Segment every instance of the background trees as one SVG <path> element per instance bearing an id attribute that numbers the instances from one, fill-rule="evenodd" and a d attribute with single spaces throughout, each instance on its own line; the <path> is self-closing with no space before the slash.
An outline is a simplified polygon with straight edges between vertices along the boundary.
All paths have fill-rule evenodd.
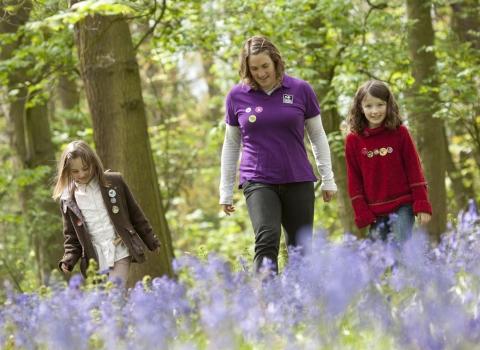
<path id="1" fill-rule="evenodd" d="M 439 239 L 449 214 L 451 219 L 464 207 L 468 198 L 477 196 L 480 160 L 479 89 L 479 1 L 395 1 L 325 0 L 318 2 L 303 0 L 284 0 L 142 1 L 127 2 L 107 0 L 74 2 L 45 0 L 29 1 L 2 1 L 0 78 L 2 82 L 0 129 L 0 160 L 3 171 L 0 175 L 1 230 L 0 273 L 16 280 L 20 287 L 28 288 L 24 274 L 36 275 L 41 283 L 46 279 L 39 266 L 55 265 L 57 257 L 46 248 L 59 248 L 60 224 L 42 203 L 49 200 L 46 183 L 55 153 L 72 139 L 83 138 L 95 146 L 107 167 L 123 173 L 150 219 L 161 233 L 166 250 L 134 275 L 171 273 L 169 262 L 174 250 L 177 254 L 215 251 L 234 260 L 238 256 L 248 257 L 252 248 L 251 230 L 241 192 L 235 193 L 237 211 L 233 217 L 223 218 L 218 203 L 219 160 L 224 129 L 223 101 L 230 88 L 238 82 L 238 56 L 244 39 L 259 33 L 269 36 L 279 47 L 287 62 L 288 73 L 306 79 L 314 88 L 323 111 L 323 123 L 328 134 L 339 192 L 335 202 L 327 204 L 317 201 L 315 224 L 336 240 L 347 230 L 361 237 L 365 233 L 355 229 L 346 188 L 343 148 L 346 131 L 343 125 L 354 91 L 366 80 L 373 78 L 385 81 L 394 92 L 419 150 L 436 216 L 429 229 L 434 240 Z M 51 150 L 44 160 L 19 167 L 24 153 L 13 141 L 33 145 L 29 131 L 42 134 L 40 150 Z M 40 125 L 14 134 L 12 114 L 16 107 L 19 111 L 17 121 Z M 31 195 L 32 204 L 28 207 L 21 205 L 25 192 Z M 38 238 L 55 237 L 53 242 L 38 244 Z"/>

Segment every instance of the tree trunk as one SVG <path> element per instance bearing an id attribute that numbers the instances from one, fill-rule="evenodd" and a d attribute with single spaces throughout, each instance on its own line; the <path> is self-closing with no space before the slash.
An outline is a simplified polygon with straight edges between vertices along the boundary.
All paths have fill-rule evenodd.
<path id="1" fill-rule="evenodd" d="M 15 154 L 14 159 L 14 164 L 16 171 L 28 168 L 34 168 L 45 165 L 55 168 L 55 149 L 51 139 L 46 103 L 37 105 L 31 108 L 24 109 L 29 97 L 26 89 L 17 85 L 27 81 L 26 71 L 30 67 L 26 67 L 13 73 L 9 77 L 9 85 L 5 87 L 8 91 L 19 89 L 15 100 L 8 104 L 3 106 L 10 143 L 11 147 Z M 58 207 L 50 198 L 50 194 L 47 190 L 51 176 L 46 176 L 44 181 L 35 185 L 31 185 L 21 190 L 19 194 L 23 215 L 27 224 L 26 228 L 31 236 L 35 251 L 35 259 L 41 283 L 47 283 L 51 270 L 57 268 L 58 261 L 63 254 L 63 238 L 56 229 L 59 227 Z M 28 19 L 31 4 L 24 0 L 16 13 L 4 21 L 0 21 L 0 33 L 15 33 L 19 27 L 25 24 Z M 23 38 L 22 36 L 18 40 L 2 47 L 1 59 L 7 59 L 12 57 L 14 50 L 22 44 Z M 32 194 L 39 189 L 43 193 L 34 198 Z"/>
<path id="2" fill-rule="evenodd" d="M 106 168 L 122 173 L 162 244 L 162 249 L 159 255 L 148 253 L 148 261 L 142 265 L 133 264 L 129 275 L 129 286 L 148 275 L 155 277 L 173 274 L 171 262 L 174 257 L 170 233 L 165 217 L 150 145 L 137 61 L 134 52 L 129 28 L 125 20 L 119 16 L 102 16 L 94 14 L 75 25 L 75 38 L 78 51 L 82 76 L 84 80 L 86 94 L 92 117 L 96 150 Z"/>
<path id="3" fill-rule="evenodd" d="M 214 98 L 218 98 L 221 94 L 219 87 L 215 83 L 215 75 L 209 72 L 213 66 L 214 62 L 213 55 L 209 53 L 202 52 L 202 62 L 204 73 L 204 78 L 207 84 L 208 90 L 208 94 L 210 101 Z M 215 124 L 224 116 L 221 111 L 222 105 L 219 100 L 214 102 L 208 102 L 209 110 L 206 114 L 206 118 L 210 121 Z"/>
<path id="4" fill-rule="evenodd" d="M 69 135 L 71 139 L 77 138 L 77 131 L 85 129 L 84 121 L 79 110 L 79 93 L 77 90 L 77 84 L 73 75 L 61 75 L 59 78 L 57 91 L 61 107 L 63 114 L 62 123 L 68 130 Z"/>
<path id="5" fill-rule="evenodd" d="M 348 192 L 348 187 L 346 161 L 344 153 L 340 153 L 331 151 L 332 167 L 336 184 L 338 189 L 336 197 L 338 213 L 344 231 L 352 234 L 360 238 L 364 236 L 363 231 L 357 228 L 354 221 L 354 212 Z M 324 85 L 320 88 L 314 88 L 318 99 L 325 99 L 329 94 L 333 88 L 331 84 L 334 77 L 335 68 L 340 62 L 338 52 L 336 57 L 327 64 L 322 57 L 320 57 L 313 68 L 317 71 L 312 80 L 315 81 L 325 81 Z M 337 108 L 333 103 L 329 103 L 327 108 L 320 106 L 322 110 L 322 122 L 327 135 L 340 132 L 341 119 Z M 318 29 L 325 26 L 322 22 L 321 18 L 313 18 L 308 25 L 313 28 Z M 311 44 L 308 47 L 312 53 L 323 47 L 320 44 Z M 326 37 L 317 40 L 319 42 L 327 42 Z M 310 5 L 313 8 L 317 5 Z"/>
<path id="6" fill-rule="evenodd" d="M 478 16 L 478 10 L 480 7 L 480 0 L 464 0 L 466 1 L 455 2 L 450 5 L 453 11 L 452 22 L 452 28 L 457 35 L 460 42 L 470 42 L 474 48 L 478 51 L 477 57 L 480 57 L 480 38 L 476 35 L 472 34 L 479 31 L 480 25 L 480 20 Z"/>
<path id="7" fill-rule="evenodd" d="M 463 177 L 461 173 L 458 169 L 452 158 L 451 152 L 448 147 L 448 141 L 446 133 L 444 128 L 444 142 L 446 158 L 446 170 L 452 184 L 452 188 L 454 195 L 456 206 L 455 214 L 457 213 L 462 209 L 466 209 L 467 207 L 468 201 L 470 198 L 474 198 L 473 188 L 465 186 L 463 182 Z"/>
<path id="8" fill-rule="evenodd" d="M 480 7 L 480 0 L 467 0 L 450 4 L 452 10 L 452 29 L 456 34 L 459 44 L 470 43 L 473 50 L 474 57 L 478 65 L 480 58 L 480 38 L 472 33 L 480 32 L 480 21 L 478 14 Z M 447 170 L 452 182 L 452 186 L 459 209 L 466 209 L 468 199 L 475 198 L 473 183 L 470 179 L 472 176 L 471 172 L 462 176 L 457 166 L 453 161 L 451 155 L 447 161 Z M 478 131 L 478 125 L 477 118 L 472 118 L 472 121 L 466 121 L 466 123 L 471 125 L 472 135 L 474 147 L 477 151 L 475 157 L 477 164 L 480 164 L 478 153 L 480 149 L 479 144 Z M 476 116 L 480 115 L 480 106 L 477 102 L 474 106 L 476 110 Z M 473 184 L 466 187 L 465 182 Z M 463 154 L 459 155 L 461 159 Z M 455 184 L 453 177 L 455 178 Z"/>
<path id="9" fill-rule="evenodd" d="M 364 237 L 364 232 L 356 227 L 354 220 L 354 212 L 348 192 L 348 181 L 347 176 L 346 161 L 344 153 L 339 153 L 331 151 L 332 163 L 335 179 L 338 189 L 336 201 L 337 199 L 338 214 L 345 232 L 348 232 L 360 238 Z M 325 131 L 327 135 L 335 132 L 339 132 L 340 128 L 340 116 L 336 107 L 330 109 L 322 110 L 322 117 L 324 124 Z"/>
<path id="10" fill-rule="evenodd" d="M 14 163 L 15 169 L 22 169 L 27 152 L 26 145 L 24 121 L 24 111 L 25 101 L 27 97 L 27 89 L 23 88 L 18 88 L 18 92 L 15 99 L 11 102 L 7 104 L 2 104 L 2 108 L 6 119 L 6 130 L 9 137 L 11 149 L 15 151 Z M 16 33 L 19 27 L 24 25 L 27 21 L 29 17 L 29 13 L 31 6 L 30 2 L 26 2 L 18 10 L 15 14 L 9 16 L 8 12 L 2 12 L 2 18 L 8 18 L 8 20 L 0 20 L 0 33 Z M 25 73 L 26 69 L 22 69 L 9 76 L 9 82 L 8 86 L 2 86 L 6 97 L 9 91 L 17 88 L 17 83 L 25 80 Z M 6 60 L 11 58 L 14 52 L 19 46 L 22 40 L 22 36 L 20 38 L 8 44 L 2 45 L 0 52 L 0 60 Z"/>
<path id="11" fill-rule="evenodd" d="M 427 229 L 433 241 L 440 241 L 440 235 L 446 230 L 446 191 L 445 187 L 446 163 L 446 151 L 442 119 L 432 117 L 438 106 L 439 98 L 435 76 L 436 58 L 433 50 L 434 34 L 430 10 L 432 2 L 425 0 L 407 0 L 407 16 L 410 21 L 415 21 L 408 33 L 408 44 L 412 75 L 415 80 L 407 107 L 409 111 L 409 118 L 413 123 L 415 127 L 414 135 L 419 155 L 422 162 L 425 178 L 428 183 L 429 197 L 434 213 Z M 422 92 L 421 88 L 426 88 L 427 92 Z"/>
<path id="12" fill-rule="evenodd" d="M 62 108 L 65 110 L 71 110 L 77 107 L 79 100 L 79 95 L 75 81 L 73 76 L 61 75 L 59 78 L 58 90 Z"/>

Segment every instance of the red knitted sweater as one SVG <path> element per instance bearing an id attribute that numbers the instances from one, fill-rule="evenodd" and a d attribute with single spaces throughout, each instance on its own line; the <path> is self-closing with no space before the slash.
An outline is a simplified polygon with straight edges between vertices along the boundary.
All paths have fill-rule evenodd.
<path id="1" fill-rule="evenodd" d="M 413 213 L 424 212 L 432 214 L 432 208 L 427 196 L 427 186 L 422 171 L 418 155 L 408 130 L 405 126 L 400 126 L 395 130 L 390 130 L 383 125 L 374 129 L 368 129 L 366 126 L 363 134 L 352 133 L 347 136 L 345 152 L 347 164 L 348 180 L 348 189 L 355 215 L 355 222 L 358 228 L 363 228 L 374 222 L 377 216 L 385 216 L 395 212 L 402 204 L 413 204 Z"/>

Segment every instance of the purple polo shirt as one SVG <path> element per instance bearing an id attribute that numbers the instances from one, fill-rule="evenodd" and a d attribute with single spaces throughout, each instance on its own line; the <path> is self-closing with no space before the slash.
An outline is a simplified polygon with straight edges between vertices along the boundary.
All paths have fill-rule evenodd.
<path id="1" fill-rule="evenodd" d="M 239 84 L 231 89 L 226 99 L 226 123 L 232 126 L 239 126 L 243 145 L 241 162 L 239 170 L 240 174 L 239 188 L 247 180 L 276 184 L 310 181 L 317 181 L 311 165 L 308 158 L 304 143 L 304 128 L 305 120 L 319 115 L 321 111 L 314 91 L 309 84 L 304 81 L 285 74 L 282 82 L 282 86 L 269 95 L 262 90 L 255 90 L 247 85 Z"/>

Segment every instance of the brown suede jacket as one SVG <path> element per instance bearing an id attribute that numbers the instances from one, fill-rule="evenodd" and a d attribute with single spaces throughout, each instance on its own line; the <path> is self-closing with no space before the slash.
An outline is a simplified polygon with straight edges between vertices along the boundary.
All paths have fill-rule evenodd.
<path id="1" fill-rule="evenodd" d="M 130 251 L 133 262 L 142 263 L 146 261 L 145 251 L 142 241 L 151 252 L 161 245 L 151 226 L 120 173 L 109 172 L 104 175 L 110 187 L 100 186 L 103 199 L 116 233 Z M 59 264 L 66 263 L 70 272 L 81 257 L 80 271 L 85 278 L 90 258 L 98 262 L 98 258 L 82 214 L 76 203 L 74 196 L 66 188 L 60 199 L 60 205 L 63 218 L 63 233 L 66 239 L 64 243 L 65 254 Z M 110 189 L 115 191 L 116 203 L 111 203 L 109 193 Z M 114 206 L 118 207 L 117 214 L 112 211 Z"/>

